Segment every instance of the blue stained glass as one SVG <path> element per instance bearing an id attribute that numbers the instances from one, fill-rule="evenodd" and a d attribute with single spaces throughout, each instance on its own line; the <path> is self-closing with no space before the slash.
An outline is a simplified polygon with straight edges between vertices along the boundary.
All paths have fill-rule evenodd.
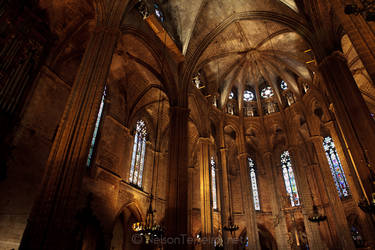
<path id="1" fill-rule="evenodd" d="M 93 134 L 91 142 L 88 156 L 87 160 L 86 165 L 88 168 L 90 166 L 96 142 L 97 135 L 99 128 L 103 110 L 106 93 L 106 87 L 105 87 L 102 95 L 101 102 L 97 116 L 97 117 Z"/>
<path id="2" fill-rule="evenodd" d="M 136 185 L 139 187 L 143 186 L 142 185 L 142 180 L 144 167 L 144 163 L 146 147 L 146 139 L 147 133 L 145 123 L 142 119 L 137 122 L 136 129 L 136 133 L 134 137 L 134 141 L 133 148 L 131 164 L 129 179 L 129 182 Z"/>
<path id="3" fill-rule="evenodd" d="M 260 210 L 260 204 L 258 188 L 257 183 L 255 167 L 254 161 L 250 158 L 248 158 L 249 169 L 250 175 L 251 184 L 253 195 L 254 206 L 256 210 Z"/>
<path id="4" fill-rule="evenodd" d="M 290 200 L 292 206 L 296 206 L 300 205 L 299 196 L 294 174 L 292 166 L 290 159 L 290 155 L 288 151 L 284 151 L 282 155 L 281 156 L 281 162 L 284 181 L 287 193 L 289 194 Z"/>
<path id="5" fill-rule="evenodd" d="M 350 195 L 349 186 L 348 186 L 346 178 L 338 155 L 333 141 L 331 137 L 325 137 L 323 143 L 324 151 L 325 149 L 327 159 L 330 167 L 331 173 L 333 177 L 337 191 L 340 198 L 349 196 Z"/>
<path id="6" fill-rule="evenodd" d="M 216 181 L 216 175 L 215 168 L 216 170 L 216 165 L 215 161 L 213 157 L 211 157 L 211 162 L 210 160 L 211 166 L 211 170 L 212 192 L 212 199 L 213 209 L 217 209 L 217 198 Z"/>

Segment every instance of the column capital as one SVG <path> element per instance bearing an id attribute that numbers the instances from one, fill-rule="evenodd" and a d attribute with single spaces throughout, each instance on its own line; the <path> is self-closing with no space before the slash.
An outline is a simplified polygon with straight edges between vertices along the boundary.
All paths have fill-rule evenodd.
<path id="1" fill-rule="evenodd" d="M 198 140 L 198 144 L 202 144 L 213 145 L 214 142 L 209 138 L 207 137 L 200 137 Z"/>
<path id="2" fill-rule="evenodd" d="M 239 160 L 243 159 L 243 158 L 247 159 L 249 156 L 249 154 L 247 153 L 239 153 L 241 154 L 237 154 L 239 155 L 237 156 Z"/>
<path id="3" fill-rule="evenodd" d="M 325 125 L 328 129 L 335 129 L 335 122 L 331 120 L 331 121 L 326 122 Z"/>
<path id="4" fill-rule="evenodd" d="M 320 63 L 318 65 L 319 68 L 323 66 L 331 60 L 341 60 L 341 61 L 346 63 L 347 61 L 344 54 L 340 51 L 336 50 L 337 51 L 333 51 L 330 55 L 328 55 L 322 59 Z"/>
<path id="5" fill-rule="evenodd" d="M 323 143 L 324 138 L 323 137 L 319 135 L 314 135 L 316 136 L 311 136 L 308 140 L 314 143 L 314 142 L 318 142 Z"/>

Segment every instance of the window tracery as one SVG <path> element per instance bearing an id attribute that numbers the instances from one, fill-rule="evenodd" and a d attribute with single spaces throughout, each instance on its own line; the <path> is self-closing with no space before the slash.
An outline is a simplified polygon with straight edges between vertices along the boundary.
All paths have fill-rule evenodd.
<path id="1" fill-rule="evenodd" d="M 147 132 L 145 122 L 142 120 L 138 120 L 136 126 L 136 133 L 134 137 L 133 151 L 132 156 L 131 166 L 129 180 L 130 183 L 135 185 L 139 187 L 142 187 L 142 179 L 143 175 L 144 165 L 146 146 L 146 140 Z"/>
<path id="2" fill-rule="evenodd" d="M 249 90 L 245 90 L 243 96 L 243 100 L 246 102 L 254 101 L 255 96 L 254 93 Z"/>
<path id="3" fill-rule="evenodd" d="M 217 197 L 216 180 L 216 165 L 214 157 L 211 157 L 210 163 L 211 165 L 211 181 L 212 199 L 212 205 L 213 209 L 217 209 L 218 208 L 217 203 Z"/>
<path id="4" fill-rule="evenodd" d="M 336 187 L 340 198 L 347 197 L 350 195 L 349 188 L 342 166 L 333 141 L 331 137 L 330 138 L 329 136 L 324 138 L 323 145 L 326 155 Z"/>
<path id="5" fill-rule="evenodd" d="M 266 87 L 261 90 L 261 96 L 265 99 L 267 99 L 273 96 L 274 94 L 273 89 L 269 86 Z"/>
<path id="6" fill-rule="evenodd" d="M 154 3 L 154 8 L 155 14 L 159 19 L 161 22 L 164 22 L 165 18 L 164 20 L 164 14 L 157 3 Z"/>
<path id="7" fill-rule="evenodd" d="M 257 183 L 256 173 L 255 164 L 253 160 L 249 157 L 248 159 L 249 171 L 251 183 L 253 196 L 254 206 L 255 210 L 260 210 L 260 204 L 258 188 Z"/>
<path id="8" fill-rule="evenodd" d="M 103 92 L 100 105 L 95 124 L 94 132 L 93 133 L 91 142 L 88 156 L 86 164 L 86 165 L 88 168 L 91 164 L 91 162 L 93 155 L 96 143 L 97 136 L 101 120 L 105 102 L 106 92 L 106 87 L 105 87 Z"/>
<path id="9" fill-rule="evenodd" d="M 300 205 L 300 202 L 296 183 L 294 173 L 291 162 L 290 157 L 290 155 L 288 151 L 284 151 L 282 155 L 281 156 L 281 163 L 283 176 L 286 189 L 287 193 L 289 194 L 290 200 L 292 206 L 296 206 Z"/>
<path id="10" fill-rule="evenodd" d="M 287 90 L 288 89 L 288 85 L 283 79 L 280 84 L 280 86 L 282 90 Z"/>

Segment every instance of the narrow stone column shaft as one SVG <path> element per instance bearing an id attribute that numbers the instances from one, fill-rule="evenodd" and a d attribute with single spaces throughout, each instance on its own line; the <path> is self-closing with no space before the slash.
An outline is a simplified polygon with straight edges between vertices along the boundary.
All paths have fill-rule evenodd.
<path id="1" fill-rule="evenodd" d="M 250 181 L 250 175 L 248 165 L 248 159 L 249 155 L 245 153 L 239 154 L 240 172 L 242 189 L 242 196 L 244 203 L 244 207 L 246 222 L 247 229 L 248 245 L 248 249 L 256 250 L 260 249 L 260 245 L 259 238 L 258 229 L 256 221 L 256 214 L 254 206 L 253 197 Z"/>
<path id="2" fill-rule="evenodd" d="M 232 217 L 230 203 L 229 181 L 228 176 L 227 155 L 227 150 L 226 148 L 222 148 L 220 149 L 221 165 L 221 185 L 222 189 L 221 194 L 222 194 L 221 198 L 222 202 L 221 210 L 222 222 L 223 226 L 228 226 L 229 222 L 229 217 Z M 232 238 L 229 232 L 224 230 L 222 233 L 223 233 L 223 237 L 225 248 L 226 249 L 231 250 L 233 247 L 231 240 Z"/>
<path id="3" fill-rule="evenodd" d="M 297 183 L 299 196 L 301 201 L 302 211 L 307 236 L 310 249 L 313 250 L 320 250 L 327 249 L 326 244 L 322 241 L 319 230 L 319 227 L 317 223 L 310 222 L 307 218 L 313 214 L 313 201 L 311 192 L 308 181 L 308 177 L 305 169 L 307 166 L 301 160 L 300 154 L 303 152 L 298 148 L 304 148 L 303 147 L 291 147 L 289 150 L 294 167 L 295 177 Z"/>
<path id="4" fill-rule="evenodd" d="M 212 209 L 212 191 L 211 172 L 210 157 L 211 159 L 210 151 L 210 147 L 212 143 L 208 138 L 200 138 L 198 142 L 199 148 L 199 157 L 200 179 L 200 204 L 202 231 L 202 237 L 210 238 L 213 232 Z M 211 249 L 211 245 L 204 241 L 204 244 L 202 244 L 202 249 Z"/>
<path id="5" fill-rule="evenodd" d="M 285 215 L 280 203 L 281 199 L 281 195 L 277 183 L 277 175 L 280 174 L 275 168 L 272 163 L 272 152 L 267 152 L 263 154 L 263 161 L 266 173 L 268 173 L 269 177 L 269 182 L 270 190 L 274 190 L 270 196 L 272 207 L 272 214 L 274 221 L 275 235 L 275 239 L 279 250 L 280 249 L 284 249 L 287 250 L 292 248 L 288 242 L 288 232 L 287 228 Z"/>

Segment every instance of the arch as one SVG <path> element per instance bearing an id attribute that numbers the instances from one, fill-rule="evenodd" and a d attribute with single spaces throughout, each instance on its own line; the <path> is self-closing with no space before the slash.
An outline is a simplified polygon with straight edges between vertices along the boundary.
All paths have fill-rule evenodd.
<path id="1" fill-rule="evenodd" d="M 133 223 L 142 222 L 142 218 L 140 210 L 135 202 L 130 202 L 125 205 L 120 209 L 113 222 L 112 230 L 111 249 L 117 250 L 128 249 L 141 249 L 141 245 L 133 243 L 132 237 L 133 233 L 132 228 Z"/>
<path id="2" fill-rule="evenodd" d="M 161 91 L 168 97 L 164 90 L 160 85 L 156 84 L 152 84 L 148 86 L 137 96 L 137 97 L 133 104 L 130 108 L 129 111 L 129 115 L 128 120 L 131 120 L 131 118 L 133 115 L 133 113 L 137 105 L 141 100 L 142 98 L 146 96 L 146 94 L 154 89 L 159 89 Z"/>
<path id="3" fill-rule="evenodd" d="M 259 237 L 261 248 L 263 250 L 272 250 L 277 249 L 277 246 L 276 241 L 274 237 L 270 231 L 263 225 L 261 224 L 259 224 L 257 225 L 258 229 Z"/>
<path id="4" fill-rule="evenodd" d="M 158 73 L 155 69 L 150 72 L 158 79 L 160 79 L 160 83 L 164 86 L 165 92 L 168 97 L 170 101 L 171 105 L 175 105 L 178 101 L 176 99 L 178 95 L 178 85 L 175 83 L 173 74 L 171 70 L 168 61 L 170 57 L 161 55 L 168 55 L 167 50 L 153 46 L 155 44 L 159 44 L 162 48 L 161 41 L 153 37 L 148 35 L 144 32 L 132 26 L 128 25 L 123 25 L 120 27 L 123 36 L 127 34 L 131 35 L 145 46 L 146 49 L 150 52 L 157 63 L 162 72 Z M 149 70 L 150 68 L 144 64 L 141 66 L 146 66 Z M 138 64 L 142 62 L 137 60 Z"/>
<path id="5" fill-rule="evenodd" d="M 296 19 L 289 16 L 273 12 L 267 11 L 249 11 L 245 12 L 234 13 L 222 22 L 213 30 L 205 36 L 196 49 L 191 53 L 186 54 L 189 61 L 188 67 L 184 73 L 183 78 L 183 93 L 186 93 L 188 88 L 188 83 L 196 69 L 198 61 L 205 50 L 216 37 L 223 31 L 233 23 L 243 20 L 257 20 L 259 19 L 277 22 L 285 25 L 295 31 L 303 37 L 308 43 L 314 47 L 314 40 L 311 32 L 309 27 L 305 24 Z"/>

